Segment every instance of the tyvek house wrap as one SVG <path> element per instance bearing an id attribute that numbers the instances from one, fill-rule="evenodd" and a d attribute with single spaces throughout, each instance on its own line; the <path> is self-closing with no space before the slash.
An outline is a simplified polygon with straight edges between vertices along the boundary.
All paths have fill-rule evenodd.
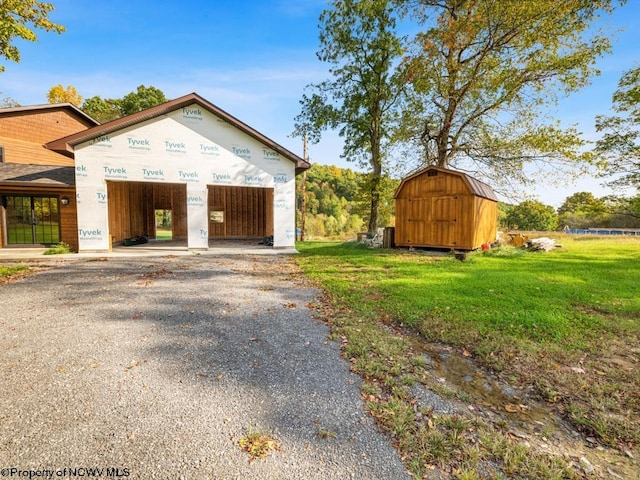
<path id="1" fill-rule="evenodd" d="M 208 248 L 207 185 L 249 186 L 260 188 L 273 188 L 274 247 L 292 247 L 295 240 L 295 164 L 210 112 L 195 104 L 75 146 L 75 153 L 79 243 L 80 251 L 109 249 L 109 224 L 106 180 L 185 184 L 187 193 L 188 248 Z"/>

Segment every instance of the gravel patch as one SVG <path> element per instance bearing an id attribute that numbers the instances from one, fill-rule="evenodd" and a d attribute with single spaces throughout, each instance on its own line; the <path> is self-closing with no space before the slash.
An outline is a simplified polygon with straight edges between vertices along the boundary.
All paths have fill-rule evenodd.
<path id="1" fill-rule="evenodd" d="M 129 478 L 286 479 L 409 479 L 396 451 L 364 410 L 359 391 L 360 377 L 350 373 L 336 343 L 328 340 L 328 327 L 313 318 L 308 305 L 319 292 L 298 281 L 296 268 L 286 256 L 192 256 L 153 258 L 112 258 L 105 261 L 78 261 L 57 263 L 51 268 L 0 287 L 0 468 L 36 469 L 115 468 L 129 472 Z M 275 438 L 282 449 L 252 463 L 237 443 L 250 428 Z M 318 436 L 319 429 L 335 434 L 335 438 Z"/>

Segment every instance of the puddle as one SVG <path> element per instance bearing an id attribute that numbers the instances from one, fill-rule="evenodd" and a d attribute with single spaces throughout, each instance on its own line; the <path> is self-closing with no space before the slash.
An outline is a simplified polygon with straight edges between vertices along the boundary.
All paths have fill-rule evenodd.
<path id="1" fill-rule="evenodd" d="M 420 342 L 413 348 L 417 348 L 425 362 L 426 369 L 432 376 L 434 380 L 445 388 L 458 393 L 458 398 L 470 398 L 467 408 L 478 409 L 490 412 L 489 416 L 494 415 L 508 420 L 512 426 L 519 427 L 528 432 L 537 433 L 541 432 L 555 437 L 578 436 L 561 418 L 556 415 L 545 405 L 531 399 L 527 395 L 492 376 L 486 374 L 475 366 L 471 359 L 449 347 L 436 344 L 427 344 Z M 438 413 L 437 408 L 433 410 Z"/>

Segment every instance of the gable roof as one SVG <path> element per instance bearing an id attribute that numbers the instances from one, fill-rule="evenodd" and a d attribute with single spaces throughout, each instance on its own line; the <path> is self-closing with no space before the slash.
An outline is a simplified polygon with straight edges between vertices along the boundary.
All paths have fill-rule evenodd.
<path id="1" fill-rule="evenodd" d="M 6 116 L 13 115 L 17 113 L 30 113 L 58 109 L 67 110 L 82 121 L 92 126 L 98 125 L 100 123 L 71 103 L 59 103 L 57 104 L 45 104 L 29 106 L 23 106 L 4 108 L 0 108 L 0 116 Z"/>
<path id="2" fill-rule="evenodd" d="M 414 173 L 404 178 L 396 190 L 394 198 L 396 198 L 406 182 L 424 174 L 429 171 L 437 171 L 461 177 L 469 186 L 474 195 L 494 201 L 498 202 L 499 201 L 492 187 L 487 184 L 476 179 L 462 172 L 433 166 L 429 166 Z"/>
<path id="3" fill-rule="evenodd" d="M 48 148 L 68 156 L 73 156 L 73 147 L 89 140 L 150 120 L 191 105 L 196 104 L 224 120 L 244 133 L 265 145 L 296 164 L 296 174 L 311 167 L 309 163 L 297 155 L 257 131 L 235 117 L 226 112 L 195 93 L 190 94 L 150 108 L 97 126 L 45 144 Z"/>

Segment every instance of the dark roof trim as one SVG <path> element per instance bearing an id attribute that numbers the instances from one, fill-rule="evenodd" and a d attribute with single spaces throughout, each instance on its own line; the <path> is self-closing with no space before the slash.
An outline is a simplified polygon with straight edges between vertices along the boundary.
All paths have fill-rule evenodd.
<path id="1" fill-rule="evenodd" d="M 450 174 L 462 177 L 469 186 L 472 192 L 477 196 L 498 202 L 499 201 L 494 191 L 491 186 L 472 177 L 465 173 L 449 169 L 441 168 L 433 166 L 429 166 L 414 173 L 406 177 L 402 180 L 395 193 L 394 198 L 396 198 L 406 182 L 427 172 L 435 170 L 446 174 Z"/>
<path id="2" fill-rule="evenodd" d="M 73 156 L 73 147 L 87 141 L 137 124 L 172 112 L 195 103 L 212 113 L 261 143 L 265 145 L 296 164 L 296 174 L 310 167 L 308 162 L 272 140 L 258 132 L 243 122 L 203 98 L 194 92 L 165 103 L 103 124 L 45 144 L 48 148 L 68 156 Z"/>
<path id="3" fill-rule="evenodd" d="M 58 104 L 49 104 L 28 106 L 24 106 L 4 108 L 0 108 L 0 116 L 5 115 L 11 115 L 15 113 L 21 113 L 38 112 L 44 110 L 66 109 L 70 111 L 76 116 L 88 123 L 95 126 L 96 126 L 100 123 L 91 117 L 74 105 L 70 103 L 60 103 Z"/>

